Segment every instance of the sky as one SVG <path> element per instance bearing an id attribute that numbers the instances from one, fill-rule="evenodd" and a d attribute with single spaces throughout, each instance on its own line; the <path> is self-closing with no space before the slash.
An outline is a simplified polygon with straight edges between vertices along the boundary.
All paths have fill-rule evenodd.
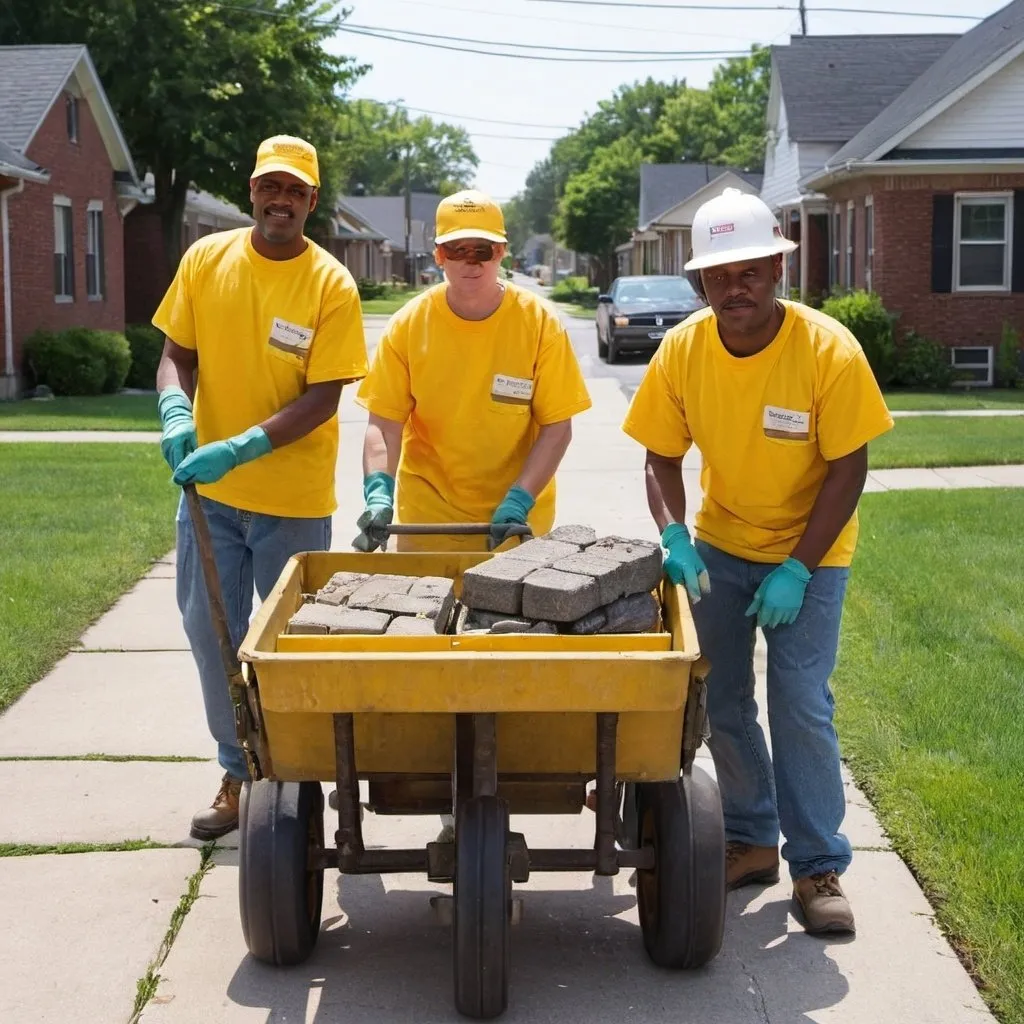
<path id="1" fill-rule="evenodd" d="M 648 7 L 538 0 L 344 0 L 352 13 L 328 48 L 373 66 L 352 89 L 350 96 L 405 104 L 413 115 L 422 112 L 468 129 L 479 162 L 475 185 L 502 202 L 521 190 L 531 166 L 545 157 L 553 140 L 577 125 L 619 86 L 651 76 L 665 81 L 684 77 L 690 86 L 705 87 L 721 57 L 676 58 L 678 52 L 732 54 L 748 51 L 751 44 L 783 44 L 800 31 L 800 18 L 794 0 L 730 0 L 736 6 L 763 6 L 763 10 L 728 10 L 729 0 L 676 0 L 709 6 L 708 10 L 669 9 L 670 0 L 648 0 Z M 1006 4 L 999 0 L 807 0 L 808 35 L 962 33 Z M 555 62 L 451 51 L 357 34 L 365 30 L 391 32 L 403 30 L 442 38 L 422 38 L 421 42 L 487 50 L 512 48 L 511 44 L 551 47 L 591 48 L 597 52 L 519 51 L 566 57 L 631 57 L 636 63 Z M 871 10 L 871 14 L 827 12 L 826 7 Z M 672 52 L 670 59 L 652 60 L 652 50 Z M 492 46 L 454 41 L 453 37 L 485 41 Z M 885 10 L 918 13 L 922 16 L 893 15 Z M 971 18 L 937 17 L 970 14 Z"/>

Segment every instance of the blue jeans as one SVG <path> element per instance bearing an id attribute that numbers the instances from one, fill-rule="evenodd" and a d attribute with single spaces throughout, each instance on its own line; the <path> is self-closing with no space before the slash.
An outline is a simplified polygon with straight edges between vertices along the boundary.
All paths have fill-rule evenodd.
<path id="1" fill-rule="evenodd" d="M 207 518 L 233 646 L 237 650 L 246 634 L 253 605 L 253 586 L 263 601 L 280 576 L 288 559 L 298 552 L 329 549 L 331 540 L 331 518 L 283 518 L 245 511 L 205 498 L 200 499 Z M 176 557 L 177 601 L 200 678 L 209 730 L 218 745 L 218 761 L 227 773 L 238 779 L 249 778 L 244 754 L 236 736 L 234 714 L 218 642 L 211 619 L 204 576 L 187 504 L 182 494 L 176 518 L 177 550 Z"/>
<path id="2" fill-rule="evenodd" d="M 835 664 L 843 602 L 849 571 L 845 568 L 818 568 L 812 575 L 799 616 L 793 624 L 766 630 L 768 719 L 774 756 L 769 756 L 762 729 L 758 723 L 753 662 L 756 617 L 744 615 L 760 583 L 776 566 L 739 559 L 698 540 L 695 546 L 710 572 L 711 590 L 692 609 L 701 650 L 711 663 L 708 684 L 709 743 L 721 792 L 727 839 L 763 846 L 777 845 L 781 831 L 787 839 L 781 851 L 794 879 L 831 870 L 843 873 L 853 857 L 849 841 L 839 830 L 846 812 L 829 678 Z"/>

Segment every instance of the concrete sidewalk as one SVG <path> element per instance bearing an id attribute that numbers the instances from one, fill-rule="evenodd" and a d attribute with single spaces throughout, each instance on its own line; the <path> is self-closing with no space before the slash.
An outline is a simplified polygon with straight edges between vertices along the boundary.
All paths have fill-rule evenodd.
<path id="1" fill-rule="evenodd" d="M 348 877 L 326 874 L 321 942 L 309 963 L 283 971 L 265 966 L 247 956 L 237 915 L 237 834 L 222 840 L 204 877 L 198 879 L 201 855 L 186 835 L 191 813 L 208 803 L 219 781 L 193 666 L 175 606 L 173 559 L 169 555 L 84 634 L 80 645 L 0 719 L 0 789 L 9 794 L 0 823 L 0 842 L 46 846 L 70 842 L 114 844 L 149 838 L 163 849 L 0 858 L 0 902 L 9 925 L 0 936 L 0 1021 L 122 1024 L 130 1019 L 138 978 L 159 974 L 159 984 L 141 1019 L 149 1024 L 296 1022 L 376 1024 L 452 1021 L 450 932 L 433 920 L 427 894 L 444 890 L 415 875 Z M 931 909 L 856 788 L 849 782 L 846 830 L 858 852 L 844 880 L 859 922 L 856 940 L 824 941 L 806 936 L 791 915 L 789 884 L 731 894 L 723 953 L 706 970 L 679 974 L 653 969 L 643 952 L 629 873 L 605 880 L 583 874 L 537 875 L 523 888 L 524 920 L 513 932 L 511 1007 L 505 1020 L 580 1024 L 622 1023 L 781 1024 L 959 1024 L 992 1020 L 968 976 L 935 925 Z M 595 407 L 576 423 L 576 438 L 560 474 L 559 522 L 591 522 L 599 531 L 654 538 L 640 473 L 644 453 L 619 430 L 626 402 L 614 380 L 590 381 Z M 347 397 L 343 404 L 335 547 L 347 548 L 361 504 L 360 439 L 365 416 Z M 512 822 L 535 845 L 592 845 L 593 818 L 530 817 Z M 402 845 L 426 842 L 437 830 L 436 819 L 366 815 L 367 844 Z M 199 891 L 164 962 L 160 946 L 192 878 Z M 699 455 L 684 463 L 695 509 Z M 758 673 L 763 695 L 763 647 L 758 648 Z"/>

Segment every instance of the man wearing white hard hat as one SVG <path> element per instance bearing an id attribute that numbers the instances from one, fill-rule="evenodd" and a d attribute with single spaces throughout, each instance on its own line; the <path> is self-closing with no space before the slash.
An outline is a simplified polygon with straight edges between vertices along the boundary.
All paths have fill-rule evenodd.
<path id="1" fill-rule="evenodd" d="M 649 507 L 662 533 L 666 576 L 689 591 L 700 645 L 712 665 L 708 680 L 709 741 L 722 796 L 727 836 L 727 876 L 730 887 L 778 881 L 780 830 L 796 903 L 809 933 L 853 932 L 855 920 L 838 878 L 851 862 L 851 844 L 841 832 L 845 803 L 829 678 L 836 660 L 843 600 L 858 530 L 856 509 L 867 474 L 867 444 L 892 427 L 893 423 L 859 342 L 841 324 L 815 310 L 776 298 L 784 256 L 797 246 L 782 236 L 771 210 L 758 198 L 730 188 L 701 207 L 694 219 L 690 262 L 710 306 L 667 333 L 630 406 L 623 430 L 647 448 L 646 478 Z M 703 503 L 697 514 L 695 542 L 684 524 L 686 504 L 680 461 L 692 444 L 701 451 Z M 757 719 L 753 664 L 756 625 L 767 639 L 767 684 L 772 757 Z"/>

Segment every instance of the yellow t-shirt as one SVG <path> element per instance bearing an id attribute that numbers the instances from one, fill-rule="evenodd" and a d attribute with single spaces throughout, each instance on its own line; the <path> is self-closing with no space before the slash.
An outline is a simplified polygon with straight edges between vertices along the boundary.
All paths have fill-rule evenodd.
<path id="1" fill-rule="evenodd" d="M 483 321 L 466 321 L 451 311 L 446 298 L 447 285 L 441 283 L 410 302 L 391 319 L 381 339 L 369 373 L 361 385 L 356 400 L 375 415 L 405 424 L 402 454 L 397 476 L 397 520 L 404 523 L 489 522 L 495 509 L 517 478 L 542 426 L 564 421 L 592 405 L 571 344 L 556 314 L 535 294 L 507 283 L 499 310 Z M 555 516 L 554 480 L 540 494 L 528 519 L 536 535 L 551 529 Z M 443 538 L 445 548 L 480 549 L 485 540 Z"/>
<path id="2" fill-rule="evenodd" d="M 185 252 L 171 286 L 151 322 L 176 344 L 198 352 L 199 364 L 194 410 L 199 445 L 228 438 L 264 421 L 300 397 L 309 385 L 328 381 L 361 379 L 367 373 L 367 358 L 358 291 L 349 270 L 312 241 L 302 255 L 284 262 L 261 257 L 252 246 L 249 227 L 204 236 Z M 315 518 L 330 515 L 336 508 L 335 477 L 339 430 L 336 414 L 304 437 L 227 473 L 218 483 L 198 486 L 199 493 L 234 507 L 268 515 Z"/>
<path id="3" fill-rule="evenodd" d="M 651 363 L 629 409 L 622 429 L 650 451 L 668 458 L 681 458 L 694 442 L 703 456 L 701 481 L 705 499 L 696 519 L 697 536 L 723 551 L 751 561 L 776 564 L 788 557 L 803 533 L 827 471 L 827 462 L 846 456 L 893 427 L 893 423 L 862 348 L 850 332 L 835 320 L 803 305 L 786 302 L 784 323 L 775 339 L 762 351 L 750 357 L 735 357 L 721 344 L 713 311 L 706 309 L 669 331 Z M 858 527 L 856 512 L 820 564 L 824 566 L 849 566 L 856 546 Z"/>

